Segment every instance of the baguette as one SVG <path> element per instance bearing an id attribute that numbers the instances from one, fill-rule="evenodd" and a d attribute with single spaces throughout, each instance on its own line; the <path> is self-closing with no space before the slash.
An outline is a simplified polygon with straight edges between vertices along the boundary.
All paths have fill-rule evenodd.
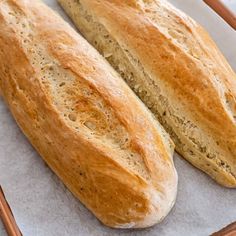
<path id="1" fill-rule="evenodd" d="M 78 27 L 87 40 L 97 49 L 122 76 L 125 80 L 158 119 L 175 142 L 176 150 L 194 165 L 208 174 L 219 183 L 228 187 L 236 187 L 236 78 L 235 74 L 213 41 L 203 28 L 192 19 L 163 0 L 105 0 L 101 1 L 91 0 L 59 0 L 59 2 Z"/>
<path id="2" fill-rule="evenodd" d="M 118 228 L 146 227 L 151 226 L 164 218 L 170 210 L 175 202 L 177 186 L 177 177 L 172 158 L 174 146 L 168 135 L 160 125 L 118 74 L 94 48 L 57 15 L 40 1 L 36 0 L 0 0 L 0 85 L 1 91 L 15 119 L 27 137 L 46 162 L 72 192 L 77 197 L 106 225 Z"/>

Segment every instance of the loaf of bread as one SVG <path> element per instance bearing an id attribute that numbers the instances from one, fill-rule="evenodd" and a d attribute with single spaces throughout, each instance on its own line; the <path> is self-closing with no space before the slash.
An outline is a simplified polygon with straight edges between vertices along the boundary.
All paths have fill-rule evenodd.
<path id="1" fill-rule="evenodd" d="M 153 225 L 163 219 L 171 209 L 175 201 L 177 186 L 177 177 L 172 158 L 174 146 L 168 135 L 148 110 L 140 101 L 118 74 L 94 48 L 57 15 L 41 2 L 37 0 L 5 0 L 0 2 L 0 86 L 2 94 L 19 126 L 46 162 L 72 192 L 77 197 L 106 225 L 119 228 L 146 227 Z"/>
<path id="2" fill-rule="evenodd" d="M 235 74 L 215 44 L 202 27 L 189 17 L 163 0 L 104 0 L 100 1 L 94 0 L 59 0 L 60 4 L 74 21 L 82 33 L 100 52 L 121 75 L 141 99 L 150 109 L 171 136 L 176 145 L 176 150 L 194 165 L 208 174 L 220 184 L 230 187 L 236 187 L 236 78 Z"/>

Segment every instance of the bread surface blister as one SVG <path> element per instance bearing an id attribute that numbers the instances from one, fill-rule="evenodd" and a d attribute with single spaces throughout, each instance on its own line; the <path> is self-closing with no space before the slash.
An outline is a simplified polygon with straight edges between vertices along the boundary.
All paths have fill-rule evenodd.
<path id="1" fill-rule="evenodd" d="M 174 204 L 177 190 L 177 177 L 172 158 L 174 146 L 168 135 L 161 126 L 120 77 L 95 49 L 58 16 L 40 1 L 20 0 L 0 0 L 0 89 L 15 119 L 25 134 L 46 162 L 72 192 L 77 197 L 106 225 L 117 228 L 148 227 L 162 220 L 168 213 Z"/>
<path id="2" fill-rule="evenodd" d="M 80 31 L 85 37 L 108 61 L 114 67 L 157 118 L 172 138 L 176 145 L 176 150 L 191 163 L 208 174 L 219 183 L 228 187 L 236 187 L 236 78 L 235 74 L 213 41 L 203 28 L 182 12 L 175 8 L 166 1 L 160 0 L 105 0 L 101 1 L 89 0 L 58 0 L 62 6 L 78 27 Z"/>

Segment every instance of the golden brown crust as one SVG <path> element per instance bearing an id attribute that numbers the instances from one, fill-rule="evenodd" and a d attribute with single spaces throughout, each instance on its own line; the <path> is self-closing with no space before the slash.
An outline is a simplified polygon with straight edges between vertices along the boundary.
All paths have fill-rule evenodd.
<path id="1" fill-rule="evenodd" d="M 69 188 L 104 224 L 114 227 L 146 227 L 158 222 L 169 212 L 175 200 L 177 182 L 177 178 L 172 159 L 173 145 L 169 138 L 160 126 L 122 80 L 96 51 L 81 37 L 49 9 L 39 1 L 21 0 L 0 1 L 0 88 L 17 122 L 25 134 L 47 163 Z"/>
<path id="2" fill-rule="evenodd" d="M 161 0 L 107 0 L 99 1 L 91 0 L 69 1 L 59 0 L 62 5 L 78 26 L 87 39 L 102 53 L 115 48 L 108 43 L 104 43 L 106 39 L 102 37 L 101 31 L 106 33 L 114 43 L 116 52 L 122 50 L 126 64 L 122 65 L 126 71 L 121 71 L 128 82 L 146 104 L 157 116 L 172 136 L 176 144 L 177 151 L 193 164 L 207 173 L 221 184 L 230 187 L 236 187 L 236 76 L 223 56 L 205 30 L 189 17 L 166 2 Z M 117 63 L 117 52 L 107 59 L 115 68 L 120 67 Z M 146 99 L 135 87 L 139 87 L 147 93 L 151 94 L 150 99 Z M 165 101 L 164 105 L 159 101 L 164 97 Z M 130 75 L 134 76 L 133 81 L 129 81 Z M 100 37 L 100 45 L 98 45 L 98 37 Z M 92 29 L 92 23 L 97 26 Z M 128 71 L 127 67 L 134 67 Z M 129 61 L 127 66 L 127 57 Z"/>

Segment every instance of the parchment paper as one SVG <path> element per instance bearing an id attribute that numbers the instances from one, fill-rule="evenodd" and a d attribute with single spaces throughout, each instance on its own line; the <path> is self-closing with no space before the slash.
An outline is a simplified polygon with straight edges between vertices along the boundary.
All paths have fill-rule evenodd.
<path id="1" fill-rule="evenodd" d="M 20 228 L 25 236 L 62 236 L 66 235 L 74 236 L 78 235 L 83 236 L 91 235 L 95 236 L 122 235 L 152 236 L 161 235 L 159 236 L 207 235 L 236 220 L 236 190 L 231 190 L 221 187 L 200 171 L 193 167 L 175 153 L 174 159 L 179 176 L 179 188 L 176 205 L 166 219 L 160 224 L 154 227 L 144 230 L 114 230 L 106 227 L 99 223 L 95 217 L 77 200 L 72 195 L 45 164 L 35 151 L 19 129 L 1 98 L 0 99 L 0 182 Z M 228 26 L 200 0 L 171 0 L 172 3 L 186 12 L 206 27 L 233 67 L 236 71 L 236 33 Z M 64 18 L 68 20 L 65 16 L 55 0 L 46 0 L 47 4 L 62 14 Z M 0 235 L 5 236 L 5 232 L 0 222 Z M 236 0 L 228 1 L 236 10 Z"/>

